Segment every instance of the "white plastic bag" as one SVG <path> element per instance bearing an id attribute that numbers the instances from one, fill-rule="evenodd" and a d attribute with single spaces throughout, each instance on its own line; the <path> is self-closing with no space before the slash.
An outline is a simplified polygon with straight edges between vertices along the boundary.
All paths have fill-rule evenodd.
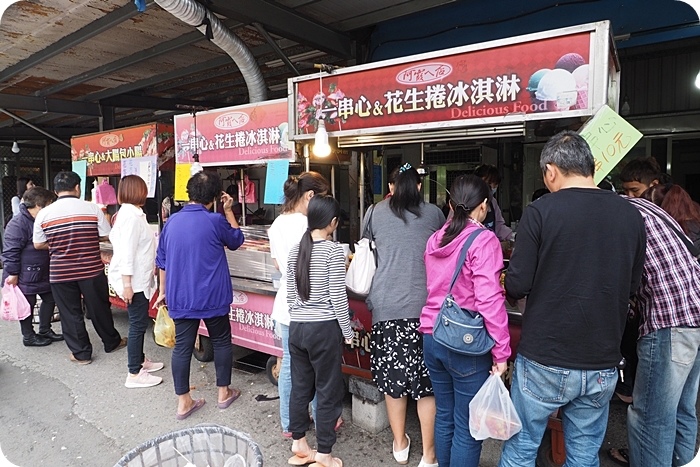
<path id="1" fill-rule="evenodd" d="M 31 308 L 26 298 L 17 286 L 5 282 L 2 289 L 2 309 L 0 317 L 4 320 L 13 321 L 17 321 L 22 320 L 30 316 L 31 312 Z"/>
<path id="2" fill-rule="evenodd" d="M 522 427 L 521 422 L 516 412 L 508 391 L 505 386 L 500 376 L 491 375 L 486 381 L 469 404 L 469 422 L 470 434 L 477 440 L 482 440 L 488 438 L 507 440 L 520 431 Z"/>
<path id="3" fill-rule="evenodd" d="M 346 276 L 346 285 L 349 290 L 360 295 L 367 295 L 370 289 L 373 277 L 376 270 L 376 265 L 372 242 L 367 238 L 361 238 L 355 245 L 355 251 Z"/>

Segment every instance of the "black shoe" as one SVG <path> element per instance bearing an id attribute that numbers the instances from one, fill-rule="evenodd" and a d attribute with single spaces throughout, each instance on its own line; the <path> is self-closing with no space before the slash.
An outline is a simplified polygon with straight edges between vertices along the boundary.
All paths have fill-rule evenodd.
<path id="1" fill-rule="evenodd" d="M 53 342 L 50 338 L 42 336 L 35 334 L 23 338 L 23 342 L 24 346 L 30 347 L 35 346 L 48 346 Z"/>
<path id="2" fill-rule="evenodd" d="M 44 332 L 40 332 L 36 335 L 50 339 L 53 342 L 63 341 L 64 339 L 63 335 L 62 334 L 58 334 L 51 330 L 47 331 L 49 332 L 42 333 Z"/>

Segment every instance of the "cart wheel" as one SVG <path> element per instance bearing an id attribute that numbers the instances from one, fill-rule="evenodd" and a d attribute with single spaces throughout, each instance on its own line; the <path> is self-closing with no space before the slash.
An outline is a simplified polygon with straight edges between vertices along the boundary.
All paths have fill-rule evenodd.
<path id="1" fill-rule="evenodd" d="M 193 354 L 196 359 L 201 362 L 208 362 L 214 360 L 214 352 L 213 345 L 209 337 L 202 335 L 198 335 L 194 347 Z"/>
<path id="2" fill-rule="evenodd" d="M 273 385 L 277 386 L 278 384 L 279 375 L 281 370 L 281 359 L 279 359 L 275 356 L 270 356 L 267 361 L 266 368 L 266 372 L 268 379 Z"/>
<path id="3" fill-rule="evenodd" d="M 563 464 L 556 463 L 553 459 L 552 454 L 552 441 L 551 430 L 547 429 L 545 432 L 543 439 L 540 446 L 538 450 L 536 462 L 537 467 L 561 467 Z"/>

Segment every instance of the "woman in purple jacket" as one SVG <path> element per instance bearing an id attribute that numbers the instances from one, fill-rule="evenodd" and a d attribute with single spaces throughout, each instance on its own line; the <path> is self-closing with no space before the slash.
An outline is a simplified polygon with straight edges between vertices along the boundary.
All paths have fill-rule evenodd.
<path id="1" fill-rule="evenodd" d="M 35 306 L 37 293 L 42 300 L 39 312 L 40 323 L 38 335 L 34 332 L 31 315 L 20 322 L 24 346 L 46 346 L 55 341 L 63 341 L 63 336 L 52 331 L 51 322 L 55 306 L 49 282 L 49 250 L 36 250 L 32 241 L 34 220 L 39 211 L 53 202 L 57 198 L 54 193 L 42 187 L 33 187 L 24 192 L 22 202 L 19 206 L 19 214 L 10 220 L 5 230 L 2 260 L 4 265 L 2 281 L 17 286 L 25 296 L 32 310 Z"/>

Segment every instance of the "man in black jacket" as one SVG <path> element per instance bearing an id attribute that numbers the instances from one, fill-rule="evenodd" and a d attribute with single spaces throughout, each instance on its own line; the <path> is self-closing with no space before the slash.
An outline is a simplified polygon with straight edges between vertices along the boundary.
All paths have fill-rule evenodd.
<path id="1" fill-rule="evenodd" d="M 640 283 L 645 256 L 645 226 L 639 212 L 626 201 L 611 191 L 598 189 L 594 181 L 594 160 L 587 143 L 576 133 L 568 131 L 554 136 L 544 147 L 540 161 L 546 187 L 552 192 L 526 208 L 519 225 L 517 246 L 512 256 L 505 284 L 507 294 L 516 299 L 527 297 L 527 301 L 511 390 L 511 397 L 522 422 L 522 430 L 504 444 L 500 467 L 533 465 L 550 415 L 560 408 L 563 422 L 568 465 L 591 466 L 599 464 L 598 453 L 606 431 L 609 404 L 618 376 L 616 367 L 621 358 L 619 347 L 628 311 L 628 301 Z"/>
<path id="2" fill-rule="evenodd" d="M 51 328 L 51 321 L 55 307 L 55 303 L 49 281 L 49 251 L 35 249 L 32 241 L 34 221 L 37 213 L 56 199 L 56 195 L 45 188 L 35 187 L 26 191 L 23 195 L 22 202 L 19 206 L 19 214 L 11 219 L 5 231 L 2 259 L 4 265 L 2 281 L 19 287 L 33 310 L 37 299 L 37 294 L 41 297 L 42 301 L 39 312 L 39 334 L 35 333 L 32 322 L 32 315 L 20 321 L 24 346 L 46 346 L 55 341 L 63 340 L 62 335 L 54 333 Z"/>

